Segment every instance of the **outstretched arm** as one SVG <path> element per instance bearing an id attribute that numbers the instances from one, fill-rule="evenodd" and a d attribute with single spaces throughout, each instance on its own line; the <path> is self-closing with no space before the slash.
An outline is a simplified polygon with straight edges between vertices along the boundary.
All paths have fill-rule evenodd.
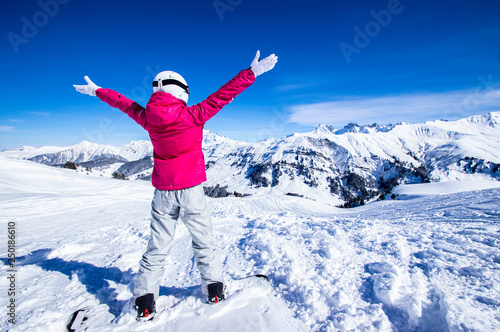
<path id="1" fill-rule="evenodd" d="M 74 85 L 75 89 L 80 93 L 89 95 L 96 96 L 113 107 L 118 108 L 125 113 L 134 120 L 140 125 L 145 128 L 146 126 L 146 119 L 144 111 L 144 108 L 135 102 L 127 98 L 115 91 L 108 89 L 104 89 L 98 86 L 92 82 L 88 76 L 85 76 L 84 79 L 89 84 L 85 85 Z"/>
<path id="2" fill-rule="evenodd" d="M 256 55 L 249 69 L 242 71 L 217 91 L 209 96 L 209 97 L 199 104 L 188 107 L 188 110 L 194 118 L 195 123 L 202 124 L 207 121 L 220 111 L 223 107 L 229 103 L 238 95 L 251 85 L 252 85 L 256 77 L 270 70 L 274 67 L 278 60 L 277 56 L 273 54 L 262 60 L 260 60 L 260 51 L 257 51 Z"/>

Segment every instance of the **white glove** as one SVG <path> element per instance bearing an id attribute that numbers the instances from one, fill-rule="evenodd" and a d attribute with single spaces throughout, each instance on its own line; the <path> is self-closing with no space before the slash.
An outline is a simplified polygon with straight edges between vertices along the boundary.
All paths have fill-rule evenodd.
<path id="1" fill-rule="evenodd" d="M 89 84 L 85 85 L 73 85 L 77 91 L 83 94 L 91 95 L 92 96 L 96 96 L 96 90 L 101 88 L 92 82 L 88 76 L 84 76 L 85 81 Z"/>
<path id="2" fill-rule="evenodd" d="M 253 61 L 252 62 L 250 67 L 256 77 L 270 70 L 274 67 L 278 60 L 278 57 L 274 54 L 273 54 L 262 60 L 260 60 L 260 51 L 257 51 L 256 55 Z"/>

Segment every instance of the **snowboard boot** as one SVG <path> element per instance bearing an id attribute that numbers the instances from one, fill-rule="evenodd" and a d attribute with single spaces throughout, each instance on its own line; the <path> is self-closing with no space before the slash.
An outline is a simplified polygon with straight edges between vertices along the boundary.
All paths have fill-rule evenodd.
<path id="1" fill-rule="evenodd" d="M 156 312 L 155 309 L 155 305 L 154 294 L 149 293 L 139 297 L 135 301 L 134 307 L 137 311 L 137 321 L 148 321 L 153 319 Z"/>
<path id="2" fill-rule="evenodd" d="M 225 300 L 224 291 L 224 284 L 220 282 L 216 282 L 216 283 L 209 284 L 207 288 L 208 292 L 208 303 L 211 304 L 215 304 Z"/>

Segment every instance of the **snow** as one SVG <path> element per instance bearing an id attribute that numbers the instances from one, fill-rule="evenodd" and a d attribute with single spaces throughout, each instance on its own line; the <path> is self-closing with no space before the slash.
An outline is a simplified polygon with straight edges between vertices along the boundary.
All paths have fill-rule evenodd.
<path id="1" fill-rule="evenodd" d="M 317 201 L 270 192 L 261 192 L 249 197 L 208 199 L 211 208 L 216 240 L 224 257 L 228 295 L 228 300 L 215 306 L 204 305 L 199 283 L 199 276 L 192 258 L 188 231 L 181 222 L 165 267 L 157 316 L 153 322 L 139 324 L 128 311 L 132 287 L 139 261 L 149 237 L 149 212 L 153 189 L 147 181 L 125 181 L 87 176 L 79 172 L 0 157 L 0 199 L 3 228 L 10 221 L 15 221 L 17 265 L 16 325 L 9 324 L 5 318 L 0 323 L 1 331 L 62 331 L 72 311 L 85 306 L 93 306 L 96 318 L 89 331 L 428 331 L 499 331 L 500 327 L 500 191 L 497 181 L 454 181 L 397 187 L 398 199 L 373 202 L 357 209 L 339 209 Z M 252 279 L 236 280 L 255 273 L 268 274 L 273 286 Z M 7 275 L 6 260 L 2 258 L 1 273 Z M 1 289 L 6 290 L 7 278 L 0 278 Z M 8 299 L 4 294 L 1 306 L 5 310 Z M 2 245 L 1 257 L 6 257 L 6 245 Z M 1 232 L 1 242 L 6 243 L 6 232 Z"/>
<path id="2" fill-rule="evenodd" d="M 471 180 L 471 179 L 459 181 L 447 181 L 435 183 L 403 185 L 397 187 L 393 190 L 393 194 L 408 198 L 409 197 L 413 198 L 421 196 L 428 196 L 443 195 L 463 192 L 497 188 L 500 188 L 500 181 L 496 181 L 486 180 L 478 176 L 476 180 Z"/>

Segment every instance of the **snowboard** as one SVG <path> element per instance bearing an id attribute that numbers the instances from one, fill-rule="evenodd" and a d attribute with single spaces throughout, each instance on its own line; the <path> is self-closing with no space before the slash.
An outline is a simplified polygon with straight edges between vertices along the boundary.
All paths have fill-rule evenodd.
<path id="1" fill-rule="evenodd" d="M 235 280 L 242 280 L 252 278 L 260 278 L 267 281 L 270 281 L 268 276 L 267 275 L 259 274 L 253 274 L 255 275 L 251 275 L 237 279 Z"/>
<path id="2" fill-rule="evenodd" d="M 70 332 L 76 332 L 83 331 L 87 327 L 87 323 L 89 319 L 90 315 L 91 307 L 86 307 L 79 309 L 73 313 L 72 314 L 67 325 L 67 331 Z"/>
<path id="3" fill-rule="evenodd" d="M 232 280 L 226 283 L 228 294 L 226 292 L 226 300 L 219 303 L 213 306 L 213 309 L 208 309 L 209 312 L 213 311 L 214 315 L 220 314 L 220 312 L 226 312 L 224 302 L 231 300 L 231 293 L 234 291 L 235 296 L 246 287 L 260 287 L 257 285 L 266 285 L 265 287 L 260 289 L 265 291 L 267 296 L 270 291 L 271 282 L 267 275 L 259 274 L 255 274 Z M 102 317 L 96 321 L 96 316 L 102 315 L 102 311 L 107 309 L 105 305 L 99 305 L 95 306 L 89 306 L 78 309 L 70 315 L 67 325 L 67 332 L 82 332 L 87 330 L 88 328 L 97 326 L 95 325 L 103 322 L 103 317 Z M 171 295 L 173 296 L 179 295 L 183 293 L 175 293 Z M 111 322 L 112 319 L 107 319 L 107 323 Z M 234 284 L 238 284 L 237 288 Z M 106 315 L 110 315 L 107 311 Z M 165 307 L 161 310 L 164 311 Z"/>

